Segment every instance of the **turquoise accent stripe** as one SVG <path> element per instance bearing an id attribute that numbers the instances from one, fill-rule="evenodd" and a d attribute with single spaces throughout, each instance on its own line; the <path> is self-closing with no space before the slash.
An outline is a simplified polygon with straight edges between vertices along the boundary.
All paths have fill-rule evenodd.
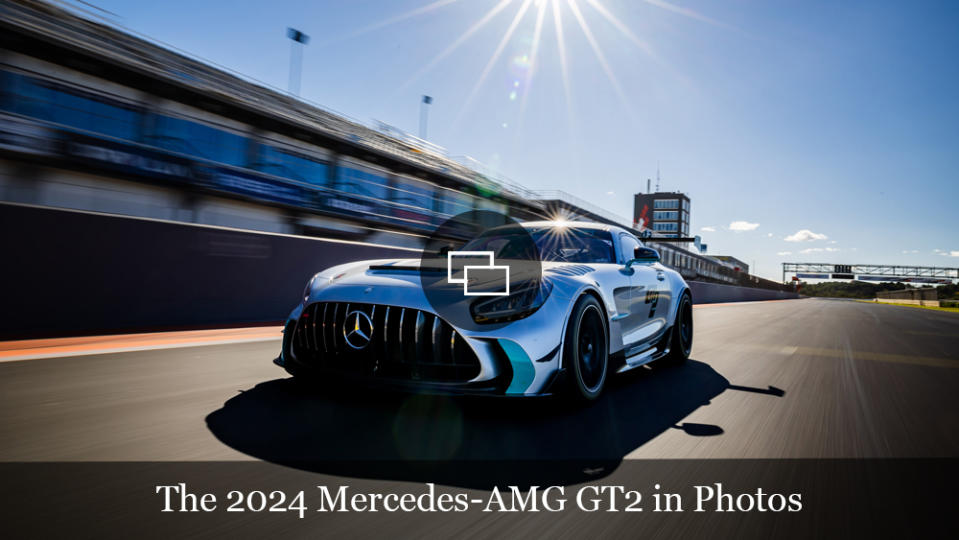
<path id="1" fill-rule="evenodd" d="M 499 344 L 505 352 L 512 366 L 513 376 L 510 386 L 506 389 L 506 394 L 523 394 L 532 382 L 535 376 L 535 369 L 530 358 L 523 348 L 513 341 L 505 339 L 497 339 Z"/>

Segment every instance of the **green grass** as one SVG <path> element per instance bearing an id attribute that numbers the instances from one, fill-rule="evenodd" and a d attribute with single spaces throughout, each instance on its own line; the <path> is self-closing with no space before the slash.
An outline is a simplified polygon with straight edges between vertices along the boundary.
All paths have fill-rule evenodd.
<path id="1" fill-rule="evenodd" d="M 856 300 L 856 301 L 869 303 L 873 304 L 888 305 L 908 307 L 950 312 L 959 313 L 959 307 L 945 307 L 927 306 L 923 306 L 915 304 L 896 303 L 886 302 L 875 302 L 871 300 Z"/>

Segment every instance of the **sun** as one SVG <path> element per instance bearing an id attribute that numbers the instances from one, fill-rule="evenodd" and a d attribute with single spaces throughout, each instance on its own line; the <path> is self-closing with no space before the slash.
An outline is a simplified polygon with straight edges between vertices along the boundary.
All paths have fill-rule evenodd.
<path id="1" fill-rule="evenodd" d="M 509 97 L 511 101 L 519 100 L 519 122 L 521 125 L 538 67 L 544 27 L 548 24 L 552 25 L 559 64 L 567 115 L 572 115 L 572 90 L 570 82 L 570 52 L 566 42 L 570 31 L 580 32 L 588 44 L 590 52 L 626 111 L 633 115 L 628 96 L 591 25 L 591 21 L 602 20 L 615 28 L 620 38 L 625 39 L 652 60 L 661 63 L 653 48 L 625 23 L 605 6 L 602 0 L 490 0 L 490 7 L 454 40 L 428 60 L 397 87 L 396 92 L 404 90 L 434 68 L 502 14 L 512 14 L 504 31 L 493 47 L 490 56 L 480 69 L 453 122 L 453 127 L 460 123 L 483 88 L 490 74 L 500 62 L 507 48 L 520 29 L 524 35 L 531 35 L 528 52 L 512 60 L 520 64 L 522 75 L 514 81 Z M 350 36 L 356 36 L 416 17 L 425 16 L 461 0 L 436 0 L 422 6 L 378 22 L 353 32 Z M 687 8 L 680 7 L 663 0 L 641 0 L 646 4 L 675 15 L 718 26 L 728 26 Z"/>

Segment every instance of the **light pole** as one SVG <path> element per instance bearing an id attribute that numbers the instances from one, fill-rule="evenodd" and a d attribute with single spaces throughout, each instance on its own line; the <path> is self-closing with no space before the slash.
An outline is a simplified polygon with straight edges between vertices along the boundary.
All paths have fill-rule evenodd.
<path id="1" fill-rule="evenodd" d="M 291 41 L 291 50 L 288 91 L 293 94 L 298 95 L 300 88 L 300 74 L 302 66 L 302 47 L 308 44 L 310 37 L 304 33 L 291 27 L 287 29 L 287 36 Z"/>
<path id="2" fill-rule="evenodd" d="M 422 97 L 420 111 L 420 121 L 419 138 L 426 141 L 427 134 L 428 106 L 432 103 L 433 99 L 431 96 L 423 95 Z"/>

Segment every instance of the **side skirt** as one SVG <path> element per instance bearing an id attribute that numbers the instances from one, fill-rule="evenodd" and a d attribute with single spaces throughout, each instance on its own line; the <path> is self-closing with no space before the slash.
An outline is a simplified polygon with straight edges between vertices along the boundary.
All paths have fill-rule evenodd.
<path id="1" fill-rule="evenodd" d="M 657 343 L 652 346 L 647 348 L 635 347 L 627 351 L 624 357 L 622 366 L 617 369 L 616 373 L 623 373 L 642 366 L 666 356 L 670 353 L 670 346 L 673 330 L 672 326 L 664 334 Z"/>

